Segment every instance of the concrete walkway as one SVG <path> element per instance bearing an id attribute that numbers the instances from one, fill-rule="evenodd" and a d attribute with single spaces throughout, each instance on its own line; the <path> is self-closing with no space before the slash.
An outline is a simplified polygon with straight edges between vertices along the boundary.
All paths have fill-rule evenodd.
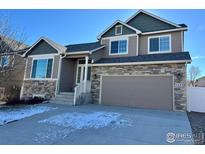
<path id="1" fill-rule="evenodd" d="M 190 138 L 191 133 L 192 134 L 190 125 L 187 116 L 185 112 L 173 112 L 153 110 L 138 109 L 121 107 L 117 107 L 94 105 L 86 105 L 73 107 L 64 105 L 48 104 L 42 104 L 46 106 L 57 107 L 57 109 L 46 112 L 39 114 L 23 119 L 19 121 L 0 126 L 0 144 L 193 144 L 192 138 Z M 75 129 L 67 126 L 63 126 L 57 125 L 50 123 L 44 123 L 38 122 L 64 113 L 69 114 L 78 113 L 87 115 L 97 112 L 114 113 L 120 115 L 120 124 L 117 124 L 118 120 L 112 122 L 104 127 L 96 128 L 88 127 L 84 127 L 81 129 Z M 92 119 L 90 119 L 92 123 Z"/>

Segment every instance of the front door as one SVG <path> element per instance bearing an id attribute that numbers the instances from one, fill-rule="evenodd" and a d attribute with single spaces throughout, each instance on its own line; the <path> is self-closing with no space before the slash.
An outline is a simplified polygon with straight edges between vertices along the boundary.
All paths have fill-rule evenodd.
<path id="1" fill-rule="evenodd" d="M 85 71 L 85 65 L 83 64 L 78 64 L 77 68 L 76 79 L 76 83 L 77 85 L 85 83 L 82 81 L 84 81 Z M 86 87 L 87 91 L 90 91 L 91 87 L 91 68 L 92 67 L 88 66 L 87 77 L 87 82 Z"/>

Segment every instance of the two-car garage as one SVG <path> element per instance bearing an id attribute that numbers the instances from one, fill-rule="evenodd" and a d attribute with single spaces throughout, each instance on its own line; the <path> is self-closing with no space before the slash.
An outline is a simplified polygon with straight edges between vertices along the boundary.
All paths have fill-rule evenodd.
<path id="1" fill-rule="evenodd" d="M 145 108 L 152 109 L 173 110 L 173 76 L 161 75 L 152 75 L 145 75 L 141 76 L 102 76 L 101 78 L 100 97 L 100 103 L 104 105 L 112 105 L 132 107 Z"/>

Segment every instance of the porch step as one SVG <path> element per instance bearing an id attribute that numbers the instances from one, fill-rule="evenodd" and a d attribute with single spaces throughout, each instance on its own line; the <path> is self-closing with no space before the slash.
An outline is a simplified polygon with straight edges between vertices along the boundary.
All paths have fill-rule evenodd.
<path id="1" fill-rule="evenodd" d="M 62 92 L 59 94 L 57 95 L 70 96 L 74 96 L 74 92 Z"/>
<path id="2" fill-rule="evenodd" d="M 56 97 L 55 96 L 55 100 L 62 101 L 63 101 L 67 102 L 65 101 L 69 102 L 73 102 L 73 99 L 75 98 L 71 98 L 67 97 L 69 98 Z"/>
<path id="3" fill-rule="evenodd" d="M 62 101 L 54 100 L 50 100 L 50 103 L 59 104 L 67 105 L 72 106 L 74 105 L 73 102 Z"/>
<path id="4" fill-rule="evenodd" d="M 50 101 L 50 102 L 54 103 L 61 104 L 73 105 L 74 103 L 74 93 L 62 92 L 64 93 L 57 94 L 54 99 L 53 97 Z"/>
<path id="5" fill-rule="evenodd" d="M 60 98 L 65 99 L 63 98 L 67 99 L 72 98 L 75 96 L 73 95 L 64 95 L 58 94 L 58 96 L 57 94 L 55 98 L 57 98 L 62 99 Z"/>

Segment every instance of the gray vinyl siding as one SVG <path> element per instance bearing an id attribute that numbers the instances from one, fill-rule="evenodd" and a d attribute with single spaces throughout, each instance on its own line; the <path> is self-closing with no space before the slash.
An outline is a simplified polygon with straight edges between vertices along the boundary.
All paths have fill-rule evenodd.
<path id="1" fill-rule="evenodd" d="M 154 18 L 150 16 L 143 13 L 141 13 L 135 17 L 127 23 L 129 25 L 136 28 L 137 29 L 143 32 L 147 32 L 154 31 L 164 30 L 176 28 L 175 26 L 171 25 L 160 20 Z"/>
<path id="2" fill-rule="evenodd" d="M 46 42 L 43 40 L 41 40 L 34 48 L 29 51 L 27 55 L 36 55 L 47 54 L 58 53 L 58 51 L 51 46 Z"/>
<path id="3" fill-rule="evenodd" d="M 53 78 L 51 79 L 57 79 L 58 77 L 58 71 L 59 65 L 60 55 L 56 55 L 55 57 L 54 55 L 53 67 L 52 65 L 53 68 L 51 77 Z M 30 79 L 32 68 L 32 62 L 33 58 L 32 57 L 28 57 L 27 59 L 27 63 L 25 73 L 25 77 L 26 79 Z"/>
<path id="4" fill-rule="evenodd" d="M 118 24 L 114 26 L 104 34 L 103 33 L 102 38 L 105 37 L 109 37 L 116 36 L 115 33 L 115 26 L 119 25 L 121 24 Z M 133 30 L 127 27 L 122 25 L 122 35 L 132 34 L 136 34 L 137 33 Z"/>
<path id="5" fill-rule="evenodd" d="M 139 42 L 138 47 L 137 47 L 137 36 L 129 36 L 128 39 L 128 54 L 116 55 L 109 55 L 110 41 L 111 41 L 109 38 L 105 39 L 105 38 L 101 41 L 104 46 L 105 44 L 105 48 L 101 49 L 102 50 L 95 53 L 90 57 L 94 59 L 95 60 L 97 60 L 101 58 L 105 58 L 120 57 L 125 57 L 136 56 L 137 54 L 137 48 L 138 48 L 138 55 L 144 55 L 148 54 L 148 37 L 154 36 L 167 35 L 171 35 L 171 52 L 175 53 L 178 52 L 182 52 L 183 50 L 183 31 L 179 31 L 175 32 L 165 33 L 160 33 L 149 35 L 138 35 Z"/>
<path id="6" fill-rule="evenodd" d="M 136 56 L 137 52 L 137 36 L 131 36 L 129 37 L 128 38 L 128 54 L 114 55 L 109 55 L 109 49 L 110 43 L 110 39 L 104 39 L 102 40 L 102 44 L 106 46 L 104 49 L 104 53 L 103 58 L 116 57 L 125 57 L 132 56 Z"/>
<path id="7" fill-rule="evenodd" d="M 182 44 L 182 40 L 183 42 L 182 34 L 180 33 L 184 33 L 180 31 L 178 32 L 166 33 L 162 33 L 151 35 L 140 35 L 139 38 L 139 55 L 144 55 L 148 54 L 148 37 L 153 36 L 168 35 L 172 34 L 171 35 L 171 40 L 172 52 L 182 52 L 183 49 Z"/>
<path id="8" fill-rule="evenodd" d="M 57 55 L 55 56 L 54 57 L 53 70 L 52 78 L 53 78 L 57 79 L 58 77 L 58 73 L 59 65 L 60 57 L 61 56 Z"/>
<path id="9" fill-rule="evenodd" d="M 138 47 L 137 47 L 137 36 L 129 36 L 128 39 L 128 54 L 116 55 L 109 55 L 110 41 L 111 41 L 109 38 L 105 39 L 105 38 L 101 41 L 104 46 L 105 44 L 105 48 L 101 49 L 102 50 L 95 53 L 90 57 L 94 59 L 95 60 L 97 60 L 101 58 L 106 58 L 121 57 L 125 57 L 136 56 L 137 54 L 137 48 L 138 48 L 138 55 L 147 55 L 148 53 L 148 37 L 154 36 L 167 35 L 171 35 L 171 52 L 175 53 L 178 52 L 182 52 L 183 50 L 183 45 L 182 47 L 183 39 L 183 31 L 179 31 L 175 32 L 165 33 L 160 33 L 149 35 L 138 35 L 139 42 Z"/>
<path id="10" fill-rule="evenodd" d="M 99 60 L 100 58 L 104 57 L 105 52 L 105 48 L 100 49 L 99 51 L 93 52 L 90 56 L 90 58 L 94 60 L 95 61 Z"/>
<path id="11" fill-rule="evenodd" d="M 28 57 L 27 59 L 26 66 L 25 74 L 25 78 L 29 79 L 31 75 L 32 66 L 32 62 L 33 58 L 32 57 Z"/>
<path id="12" fill-rule="evenodd" d="M 77 63 L 77 59 L 62 59 L 61 72 L 60 79 L 60 83 L 59 88 L 60 92 L 73 92 L 75 84 L 76 70 Z"/>

